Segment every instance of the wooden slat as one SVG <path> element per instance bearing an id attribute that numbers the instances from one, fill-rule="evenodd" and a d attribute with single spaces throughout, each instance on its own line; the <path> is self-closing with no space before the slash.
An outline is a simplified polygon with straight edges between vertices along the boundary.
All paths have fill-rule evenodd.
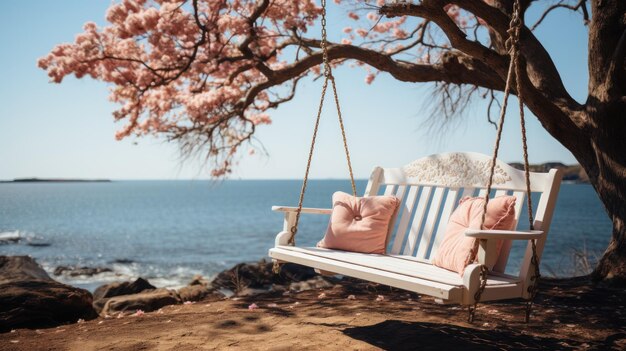
<path id="1" fill-rule="evenodd" d="M 288 247 L 279 247 L 270 249 L 269 256 L 280 261 L 297 263 L 322 270 L 366 280 L 399 288 L 439 298 L 452 300 L 461 302 L 463 288 L 399 274 L 359 265 L 311 255 L 301 252 L 297 252 L 284 249 Z"/>
<path id="2" fill-rule="evenodd" d="M 460 199 L 464 198 L 465 197 L 473 197 L 474 195 L 475 188 L 471 187 L 466 187 L 462 189 L 464 190 L 463 191 L 460 197 Z"/>
<path id="3" fill-rule="evenodd" d="M 384 170 L 380 167 L 375 167 L 371 174 L 364 193 L 364 196 L 373 196 L 378 194 L 380 184 L 384 174 Z"/>
<path id="4" fill-rule="evenodd" d="M 297 252 L 347 263 L 356 264 L 362 266 L 381 270 L 445 284 L 459 286 L 463 284 L 463 279 L 458 273 L 434 266 L 430 264 L 401 258 L 391 255 L 368 254 L 335 250 L 313 247 L 306 247 L 302 248 L 289 246 L 282 246 L 281 249 Z M 519 281 L 517 278 L 509 276 L 488 276 L 488 284 L 494 285 L 503 284 L 509 284 Z"/>
<path id="5" fill-rule="evenodd" d="M 421 192 L 413 220 L 412 220 L 410 228 L 404 249 L 403 254 L 408 255 L 412 255 L 419 235 L 419 231 L 424 218 L 425 213 L 428 203 L 430 199 L 430 195 L 432 191 L 432 187 L 424 187 Z"/>
<path id="6" fill-rule="evenodd" d="M 500 253 L 493 270 L 497 272 L 505 272 L 512 245 L 512 240 L 504 240 L 502 246 Z M 513 228 L 517 229 L 523 205 L 525 201 L 525 191 L 516 191 L 512 194 L 516 199 L 515 210 L 515 223 Z"/>
<path id="7" fill-rule="evenodd" d="M 435 225 L 437 221 L 437 217 L 439 213 L 443 198 L 445 190 L 445 188 L 437 187 L 435 191 L 430 207 L 428 211 L 429 212 L 422 233 L 418 250 L 416 257 L 426 258 L 427 251 L 429 247 L 434 230 Z"/>
<path id="8" fill-rule="evenodd" d="M 497 190 L 494 197 L 502 196 L 507 195 L 507 190 Z"/>
<path id="9" fill-rule="evenodd" d="M 394 254 L 400 253 L 406 234 L 408 225 L 412 215 L 415 205 L 415 201 L 418 195 L 419 187 L 415 186 L 411 186 L 408 193 L 407 198 L 401 210 L 401 214 L 400 221 L 397 228 L 392 248 L 391 253 Z"/>
<path id="10" fill-rule="evenodd" d="M 522 209 L 523 206 L 526 200 L 525 198 L 526 194 L 524 191 L 517 191 L 513 193 L 513 196 L 516 197 L 515 212 L 515 228 L 517 228 L 517 224 L 519 223 L 520 216 Z"/>
<path id="11" fill-rule="evenodd" d="M 389 196 L 389 195 L 393 195 L 395 189 L 395 185 L 387 185 L 385 188 L 384 195 Z"/>
<path id="12" fill-rule="evenodd" d="M 395 196 L 402 201 L 406 190 L 406 186 L 405 185 L 402 185 L 398 186 L 395 192 Z"/>
<path id="13" fill-rule="evenodd" d="M 448 222 L 451 214 L 456 205 L 459 192 L 459 188 L 451 188 L 448 192 L 445 202 L 443 210 L 437 227 L 437 231 L 433 240 L 434 241 L 432 247 L 430 254 L 428 258 L 432 258 L 436 254 L 438 247 L 443 239 Z"/>

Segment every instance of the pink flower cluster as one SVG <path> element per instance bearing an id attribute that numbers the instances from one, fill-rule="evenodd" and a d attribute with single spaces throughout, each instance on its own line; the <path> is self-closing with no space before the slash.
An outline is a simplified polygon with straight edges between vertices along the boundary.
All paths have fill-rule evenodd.
<path id="1" fill-rule="evenodd" d="M 212 176 L 225 176 L 231 172 L 240 146 L 250 139 L 258 126 L 271 124 L 269 110 L 289 100 L 289 81 L 307 74 L 320 75 L 320 66 L 312 66 L 309 71 L 274 84 L 268 84 L 278 71 L 289 71 L 298 51 L 299 59 L 308 54 L 299 49 L 293 35 L 304 37 L 319 18 L 321 11 L 315 0 L 273 0 L 269 1 L 243 0 L 115 0 L 106 13 L 107 25 L 99 28 L 95 23 L 88 22 L 72 43 L 59 44 L 38 61 L 38 66 L 47 71 L 52 82 L 61 83 L 66 76 L 88 77 L 108 83 L 110 87 L 110 100 L 120 106 L 114 113 L 115 120 L 123 123 L 115 135 L 118 140 L 131 136 L 155 135 L 178 141 L 188 149 L 206 151 L 213 163 Z M 389 53 L 403 49 L 404 41 L 410 39 L 415 23 L 408 23 L 407 17 L 383 18 L 376 12 L 361 13 L 356 10 L 346 15 L 358 25 L 343 29 L 342 45 L 359 45 Z M 457 6 L 448 6 L 445 11 L 460 25 L 466 20 Z M 366 83 L 372 83 L 377 73 L 368 71 Z M 267 5 L 254 21 L 250 20 L 262 4 Z M 386 3 L 381 0 L 359 0 L 380 6 Z M 319 34 L 313 33 L 306 38 L 318 38 Z M 413 57 L 425 56 L 418 51 Z M 333 0 L 338 5 L 342 0 Z"/>

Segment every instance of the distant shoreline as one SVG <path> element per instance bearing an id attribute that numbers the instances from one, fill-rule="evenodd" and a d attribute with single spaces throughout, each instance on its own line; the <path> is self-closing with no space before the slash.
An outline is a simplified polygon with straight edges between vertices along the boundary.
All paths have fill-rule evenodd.
<path id="1" fill-rule="evenodd" d="M 6 180 L 0 181 L 0 183 L 71 183 L 82 182 L 80 183 L 87 182 L 113 182 L 109 179 L 65 179 L 43 178 L 18 178 L 11 180 Z"/>

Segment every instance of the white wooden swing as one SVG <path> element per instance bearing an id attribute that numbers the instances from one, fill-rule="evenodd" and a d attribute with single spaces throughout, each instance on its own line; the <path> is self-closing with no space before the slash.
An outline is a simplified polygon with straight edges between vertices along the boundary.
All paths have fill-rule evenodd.
<path id="1" fill-rule="evenodd" d="M 324 55 L 324 84 L 305 175 L 298 207 L 273 206 L 272 210 L 284 212 L 283 230 L 276 236 L 275 247 L 268 251 L 275 264 L 290 262 L 315 268 L 319 272 L 345 275 L 395 287 L 434 297 L 437 302 L 459 304 L 469 306 L 469 322 L 473 321 L 476 305 L 480 301 L 491 301 L 518 298 L 527 299 L 526 322 L 528 320 L 539 277 L 539 265 L 555 206 L 562 175 L 559 170 L 553 169 L 546 173 L 529 172 L 528 167 L 522 97 L 518 86 L 524 152 L 525 170 L 518 170 L 496 159 L 513 72 L 519 76 L 517 39 L 521 25 L 519 3 L 515 1 L 515 9 L 511 25 L 511 60 L 493 157 L 476 153 L 449 153 L 434 155 L 420 159 L 400 168 L 374 168 L 363 196 L 394 195 L 401 200 L 396 223 L 388 232 L 390 249 L 386 255 L 358 253 L 312 247 L 296 247 L 294 240 L 301 213 L 331 215 L 332 209 L 303 208 L 302 204 L 326 89 L 329 81 L 332 85 L 349 168 L 354 196 L 356 192 L 335 84 L 328 62 L 325 23 L 325 0 L 322 4 L 322 48 Z M 493 189 L 496 196 L 509 194 L 516 197 L 515 218 L 517 227 L 523 203 L 528 202 L 530 231 L 468 230 L 465 235 L 476 239 L 477 263 L 467 266 L 462 277 L 456 273 L 434 266 L 431 262 L 443 238 L 446 225 L 460 198 L 467 196 L 482 196 L 488 201 Z M 527 247 L 517 275 L 505 274 L 512 240 L 527 241 Z M 533 215 L 529 193 L 539 194 L 539 203 Z M 504 238 L 505 242 L 500 254 L 496 255 L 496 242 Z M 486 266 L 494 267 L 488 272 Z"/>

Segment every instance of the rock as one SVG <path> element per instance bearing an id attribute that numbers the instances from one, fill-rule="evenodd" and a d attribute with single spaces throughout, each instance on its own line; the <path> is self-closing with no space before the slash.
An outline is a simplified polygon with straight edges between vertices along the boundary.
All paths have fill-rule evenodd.
<path id="1" fill-rule="evenodd" d="M 112 263 L 123 264 L 131 264 L 136 262 L 130 259 L 116 259 L 112 261 Z"/>
<path id="2" fill-rule="evenodd" d="M 219 273 L 210 285 L 216 289 L 228 289 L 237 292 L 242 291 L 247 288 L 254 289 L 263 289 L 268 290 L 274 285 L 287 285 L 291 283 L 310 279 L 317 275 L 312 268 L 290 263 L 285 264 L 281 266 L 281 272 L 277 274 L 272 273 L 272 262 L 267 262 L 263 260 L 255 264 L 241 263 L 228 270 Z"/>
<path id="3" fill-rule="evenodd" d="M 289 285 L 289 290 L 294 291 L 302 291 L 314 289 L 324 288 L 328 288 L 332 287 L 336 284 L 330 281 L 335 279 L 334 278 L 319 276 L 315 277 L 305 281 L 298 282 L 294 282 Z"/>
<path id="4" fill-rule="evenodd" d="M 163 288 L 150 290 L 136 294 L 116 296 L 108 298 L 102 309 L 101 314 L 110 315 L 119 312 L 132 311 L 141 310 L 145 312 L 154 311 L 168 305 L 177 304 L 181 303 L 180 297 L 173 291 Z"/>
<path id="5" fill-rule="evenodd" d="M 78 276 L 91 276 L 102 273 L 107 272 L 112 272 L 111 268 L 101 267 L 90 267 L 82 266 L 84 267 L 64 266 L 56 267 L 53 273 L 56 277 L 57 276 L 65 273 L 66 274 L 73 277 Z"/>
<path id="6" fill-rule="evenodd" d="M 75 322 L 79 319 L 94 319 L 97 315 L 92 306 L 92 296 L 88 291 L 63 284 L 53 280 L 48 275 L 33 259 L 27 256 L 0 256 L 0 332 L 18 328 L 28 328 L 49 327 L 70 322 Z"/>
<path id="7" fill-rule="evenodd" d="M 152 290 L 157 288 L 148 282 L 150 281 L 140 277 L 133 282 L 116 282 L 108 284 L 103 285 L 97 288 L 94 292 L 94 300 L 110 297 L 124 295 L 136 294 L 144 291 L 145 290 Z"/>
<path id="8" fill-rule="evenodd" d="M 133 282 L 116 282 L 100 286 L 94 291 L 93 298 L 94 302 L 93 304 L 96 311 L 100 313 L 104 307 L 109 298 L 117 296 L 137 294 L 145 291 L 157 289 L 145 279 L 140 277 Z"/>
<path id="9" fill-rule="evenodd" d="M 210 282 L 202 276 L 200 275 L 196 275 L 189 284 L 190 286 L 195 285 L 201 285 L 208 286 Z"/>
<path id="10" fill-rule="evenodd" d="M 210 289 L 206 286 L 198 284 L 191 285 L 178 289 L 178 294 L 183 302 L 191 301 L 195 302 L 201 300 L 207 296 L 213 293 L 215 291 Z"/>
<path id="11" fill-rule="evenodd" d="M 0 244 L 8 244 L 17 243 L 20 241 L 21 237 L 19 232 L 18 231 L 15 231 L 11 232 L 4 232 L 0 233 Z"/>

